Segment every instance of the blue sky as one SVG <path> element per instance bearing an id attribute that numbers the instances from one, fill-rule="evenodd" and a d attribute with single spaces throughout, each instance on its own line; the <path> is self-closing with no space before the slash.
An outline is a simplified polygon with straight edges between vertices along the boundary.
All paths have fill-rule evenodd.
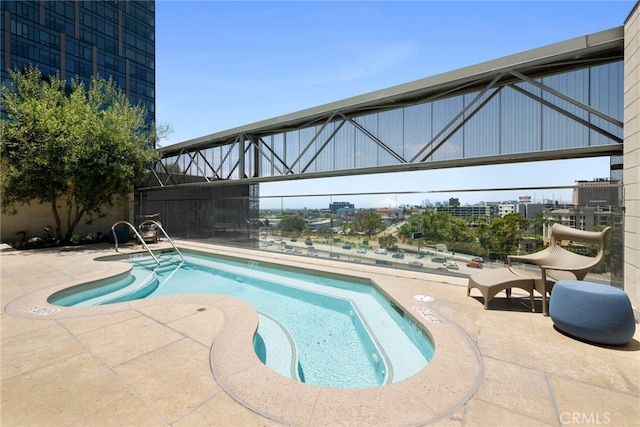
<path id="1" fill-rule="evenodd" d="M 173 131 L 161 144 L 165 146 L 220 131 L 423 78 L 512 54 L 623 25 L 635 1 L 445 1 L 355 1 L 283 1 L 182 1 L 158 0 L 156 4 L 156 120 L 172 127 Z M 329 197 L 296 199 L 265 199 L 261 205 L 279 207 L 326 207 L 330 201 L 352 200 L 359 207 L 365 207 L 387 197 L 401 204 L 458 197 L 463 204 L 529 195 L 535 199 L 552 198 L 570 202 L 570 191 L 522 191 L 488 194 L 456 192 L 447 193 L 398 195 L 394 191 L 423 191 L 515 187 L 571 185 L 575 180 L 609 176 L 608 159 L 587 160 L 500 166 L 302 181 L 261 185 L 261 195 L 318 194 L 389 191 L 391 195 Z"/>

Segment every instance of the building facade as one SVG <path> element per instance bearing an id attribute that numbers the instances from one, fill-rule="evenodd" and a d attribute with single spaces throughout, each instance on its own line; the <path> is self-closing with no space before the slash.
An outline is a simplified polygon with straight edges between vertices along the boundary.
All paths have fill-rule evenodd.
<path id="1" fill-rule="evenodd" d="M 576 186 L 573 190 L 573 198 L 572 203 L 577 206 L 617 206 L 619 201 L 617 188 L 613 188 L 608 184 L 616 184 L 620 181 L 613 181 L 608 178 L 596 178 L 590 181 L 583 180 L 574 181 Z"/>
<path id="2" fill-rule="evenodd" d="M 148 109 L 147 122 L 155 122 L 155 1 L 89 1 L 67 0 L 50 1 L 22 0 L 22 1 L 0 1 L 0 15 L 3 24 L 0 33 L 0 43 L 2 63 L 0 78 L 3 83 L 9 78 L 8 70 L 20 70 L 33 66 L 38 67 L 44 76 L 57 75 L 70 83 L 75 77 L 88 84 L 94 75 L 114 80 L 134 105 L 141 103 Z"/>
<path id="3" fill-rule="evenodd" d="M 349 202 L 332 202 L 329 206 L 331 213 L 337 213 L 341 210 L 347 210 L 352 212 L 355 208 L 354 204 L 353 204 Z"/>

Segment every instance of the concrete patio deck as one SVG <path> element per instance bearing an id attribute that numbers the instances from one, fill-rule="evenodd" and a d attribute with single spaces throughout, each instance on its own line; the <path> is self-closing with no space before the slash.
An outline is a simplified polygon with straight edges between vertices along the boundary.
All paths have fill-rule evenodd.
<path id="1" fill-rule="evenodd" d="M 484 310 L 481 298 L 466 297 L 466 279 L 416 272 L 211 246 L 211 250 L 247 258 L 275 260 L 281 257 L 286 264 L 370 277 L 406 308 L 412 304 L 411 295 L 424 294 L 434 297 L 427 307 L 443 322 L 427 326 L 434 338 L 437 358 L 420 374 L 399 383 L 372 389 L 339 391 L 300 384 L 268 372 L 247 349 L 257 321 L 255 311 L 249 305 L 229 297 L 194 295 L 164 297 L 108 306 L 59 310 L 46 303 L 46 297 L 54 290 L 126 271 L 122 263 L 94 262 L 93 258 L 114 253 L 110 246 L 30 251 L 3 251 L 1 255 L 1 391 L 0 424 L 4 426 L 134 426 L 265 426 L 280 425 L 325 426 L 329 425 L 548 426 L 593 424 L 619 426 L 640 426 L 640 327 L 627 346 L 604 347 L 577 341 L 554 330 L 552 320 L 540 313 L 540 300 L 535 314 L 526 306 L 529 296 L 515 291 L 511 301 L 500 294 L 491 302 L 490 310 Z M 331 401 L 337 395 L 341 404 Z"/>

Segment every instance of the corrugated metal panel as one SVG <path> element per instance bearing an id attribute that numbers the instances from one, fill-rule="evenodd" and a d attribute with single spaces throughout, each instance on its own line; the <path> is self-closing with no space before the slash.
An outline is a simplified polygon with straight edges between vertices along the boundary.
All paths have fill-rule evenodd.
<path id="1" fill-rule="evenodd" d="M 404 155 L 406 159 L 410 159 L 417 154 L 420 149 L 432 138 L 432 103 L 424 103 L 404 108 L 404 126 L 403 130 L 404 138 Z"/>
<path id="2" fill-rule="evenodd" d="M 507 154 L 539 151 L 541 147 L 541 105 L 530 98 L 510 88 L 505 88 L 500 95 L 501 99 L 501 139 L 500 154 Z M 528 83 L 517 84 L 528 91 L 540 95 L 541 90 L 532 86 Z"/>
<path id="3" fill-rule="evenodd" d="M 501 137 L 500 130 L 501 116 L 500 118 L 501 104 L 500 94 L 492 99 L 465 124 L 464 135 L 464 149 L 461 157 L 471 158 L 469 157 L 494 156 L 500 154 L 500 145 Z M 467 101 L 470 101 L 476 94 L 466 96 Z M 486 94 L 485 98 L 489 96 L 491 94 Z"/>

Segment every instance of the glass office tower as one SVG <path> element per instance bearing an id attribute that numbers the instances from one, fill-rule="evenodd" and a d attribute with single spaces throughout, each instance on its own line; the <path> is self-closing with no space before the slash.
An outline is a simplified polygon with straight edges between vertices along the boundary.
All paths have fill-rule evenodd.
<path id="1" fill-rule="evenodd" d="M 4 81 L 9 78 L 7 70 L 23 69 L 32 65 L 37 66 L 45 76 L 58 74 L 69 83 L 76 76 L 87 83 L 93 74 L 106 79 L 112 78 L 125 93 L 133 104 L 141 103 L 147 107 L 149 113 L 147 119 L 149 123 L 155 121 L 155 1 L 132 1 L 114 0 L 92 1 L 62 0 L 27 0 L 13 1 L 1 0 L 0 5 L 1 32 L 0 37 L 1 57 L 0 78 Z"/>

